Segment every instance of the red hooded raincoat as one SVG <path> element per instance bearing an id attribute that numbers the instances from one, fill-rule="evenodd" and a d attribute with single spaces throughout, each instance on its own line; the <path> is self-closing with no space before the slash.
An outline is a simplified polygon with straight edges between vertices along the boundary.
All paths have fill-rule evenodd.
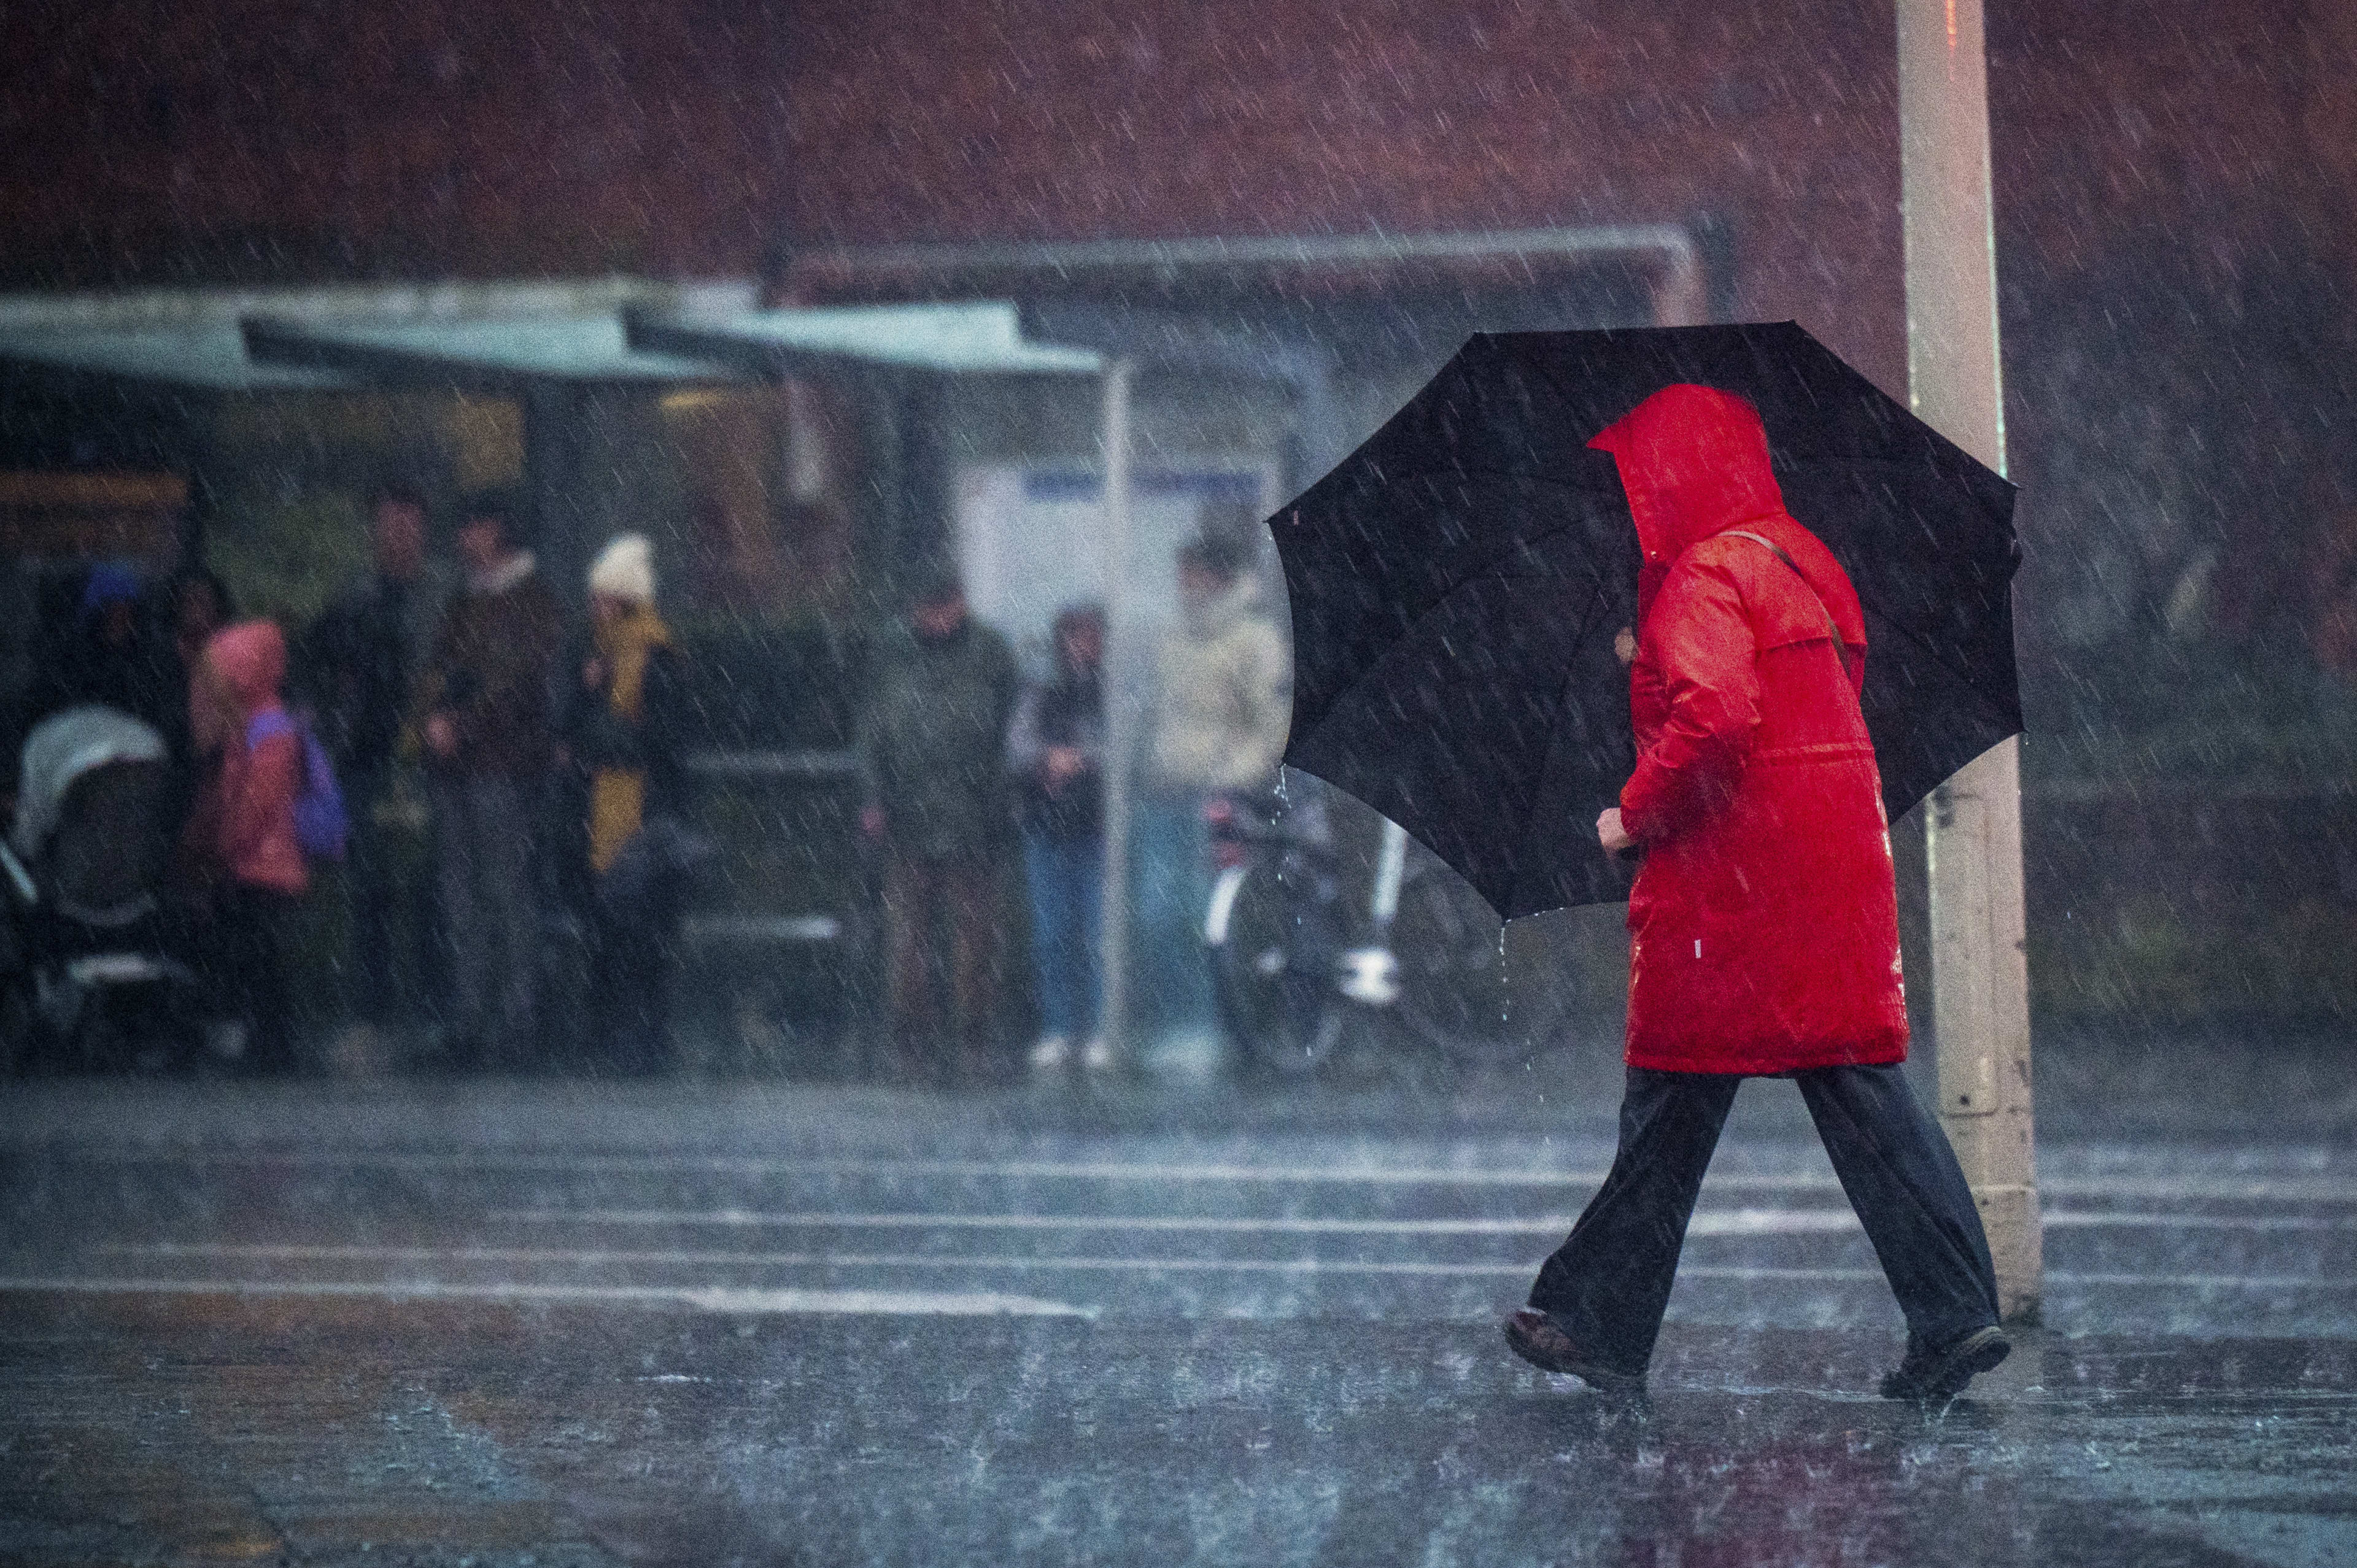
<path id="1" fill-rule="evenodd" d="M 1741 399 L 1710 388 L 1678 384 L 1657 392 L 1590 444 L 1615 456 L 1643 551 L 1631 700 L 1639 762 L 1620 798 L 1625 825 L 1644 853 L 1628 915 L 1632 939 L 1627 1062 L 1648 1069 L 1757 1074 L 1904 1059 L 1907 1039 L 1890 850 L 1875 757 L 1858 704 L 1866 650 L 1862 609 L 1846 574 L 1823 543 L 1785 512 L 1759 414 Z"/>

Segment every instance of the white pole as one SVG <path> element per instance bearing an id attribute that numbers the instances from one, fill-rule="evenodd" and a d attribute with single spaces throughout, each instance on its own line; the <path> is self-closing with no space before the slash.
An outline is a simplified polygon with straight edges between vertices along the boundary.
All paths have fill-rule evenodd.
<path id="1" fill-rule="evenodd" d="M 2003 1314 L 2011 1321 L 2035 1320 L 2042 1289 L 2042 1242 L 2035 1165 L 2023 897 L 2018 743 L 2011 738 L 1975 759 L 1933 794 L 1928 824 L 1935 1041 L 1942 1119 L 1978 1203 L 1996 1265 Z M 1982 0 L 1898 0 L 1899 81 L 1910 402 L 1919 415 L 2002 474 L 2005 461 Z"/>
<path id="2" fill-rule="evenodd" d="M 1135 365 L 1126 358 L 1108 360 L 1102 381 L 1101 422 L 1103 475 L 1103 552 L 1107 623 L 1104 656 L 1107 736 L 1103 785 L 1104 856 L 1101 914 L 1100 961 L 1103 985 L 1100 1029 L 1115 1052 L 1127 1058 L 1129 918 L 1128 879 L 1132 782 L 1141 711 L 1135 691 L 1143 673 L 1136 661 L 1144 650 L 1137 636 L 1128 584 L 1132 501 L 1131 392 Z"/>

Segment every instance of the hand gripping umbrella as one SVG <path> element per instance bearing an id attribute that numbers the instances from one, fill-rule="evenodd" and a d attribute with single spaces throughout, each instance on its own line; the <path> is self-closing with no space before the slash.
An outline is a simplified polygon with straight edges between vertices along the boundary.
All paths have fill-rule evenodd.
<path id="1" fill-rule="evenodd" d="M 1798 327 L 1792 323 L 1477 336 L 1358 450 L 1270 520 L 1291 603 L 1296 668 L 1292 731 L 1284 760 L 1361 798 L 1459 871 L 1504 918 L 1626 897 L 1631 868 L 1603 854 L 1590 828 L 1634 768 L 1627 678 L 1613 642 L 1634 620 L 1639 547 L 1613 459 L 1586 443 L 1653 392 L 1679 381 L 1710 385 L 1748 398 L 1762 416 L 1788 510 L 1833 550 L 1865 606 L 1869 650 L 1862 703 L 1893 819 L 1982 751 L 2021 728 L 2011 628 L 2010 582 L 2018 562 L 2011 486 L 1890 399 Z"/>

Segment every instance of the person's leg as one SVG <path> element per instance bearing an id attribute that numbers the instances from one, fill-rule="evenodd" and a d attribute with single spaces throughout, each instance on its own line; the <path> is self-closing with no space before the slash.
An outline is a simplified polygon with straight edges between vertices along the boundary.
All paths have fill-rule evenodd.
<path id="1" fill-rule="evenodd" d="M 228 1054 L 228 1043 L 234 1040 L 236 1058 L 250 1062 L 253 1054 L 252 1009 L 247 992 L 250 954 L 254 944 L 249 927 L 254 913 L 240 887 L 225 882 L 215 888 L 199 916 L 191 922 L 189 951 L 198 975 L 201 1014 L 216 1049 Z"/>
<path id="2" fill-rule="evenodd" d="M 588 924 L 588 974 L 584 1007 L 586 1021 L 583 1057 L 596 1069 L 632 1075 L 658 1070 L 670 1061 L 670 1042 L 664 1007 L 664 974 L 667 943 L 660 932 L 639 926 L 619 926 L 600 913 L 592 913 Z"/>
<path id="3" fill-rule="evenodd" d="M 476 846 L 480 836 L 468 780 L 446 775 L 436 778 L 432 789 L 436 824 L 436 863 L 444 976 L 448 989 L 445 1020 L 453 1051 L 470 1058 L 479 1052 L 488 1023 L 492 955 L 487 950 L 490 936 L 478 891 L 479 864 Z"/>
<path id="4" fill-rule="evenodd" d="M 1141 1021 L 1156 1031 L 1210 1029 L 1216 1015 L 1201 935 L 1209 896 L 1208 847 L 1199 798 L 1164 797 L 1141 802 L 1137 852 L 1138 971 Z"/>
<path id="5" fill-rule="evenodd" d="M 402 938 L 388 832 L 377 821 L 375 807 L 386 786 L 382 777 L 373 774 L 359 777 L 349 795 L 353 806 L 345 866 L 345 887 L 347 903 L 346 972 L 350 978 L 349 1012 L 354 1021 L 380 1026 L 394 1022 Z"/>
<path id="6" fill-rule="evenodd" d="M 951 987 L 959 1070 L 971 1077 L 985 1071 L 996 1043 L 999 928 L 1002 912 L 997 863 L 993 859 L 978 857 L 955 863 L 945 875 L 946 902 L 951 926 Z"/>
<path id="7" fill-rule="evenodd" d="M 478 817 L 483 826 L 483 890 L 500 950 L 495 977 L 498 1026 L 505 1052 L 511 1058 L 531 1053 L 535 1043 L 533 1029 L 540 960 L 539 899 L 534 881 L 533 800 L 529 782 L 489 777 L 476 782 Z"/>
<path id="8" fill-rule="evenodd" d="M 1616 1157 L 1605 1182 L 1560 1248 L 1543 1264 L 1528 1299 L 1581 1349 L 1610 1371 L 1640 1376 L 1650 1360 L 1672 1288 L 1684 1234 L 1700 1187 L 1741 1079 L 1737 1075 L 1663 1072 L 1629 1068 Z"/>
<path id="9" fill-rule="evenodd" d="M 1061 843 L 1045 834 L 1028 829 L 1022 836 L 1026 879 L 1030 902 L 1032 950 L 1043 1038 L 1071 1038 L 1082 1025 L 1072 1015 L 1070 947 L 1072 916 Z"/>
<path id="10" fill-rule="evenodd" d="M 919 1036 L 928 1024 L 927 942 L 933 889 L 928 864 L 909 857 L 894 856 L 888 865 L 884 885 L 887 961 L 886 1028 L 889 1073 L 905 1078 L 913 1072 L 922 1047 Z"/>
<path id="11" fill-rule="evenodd" d="M 254 1024 L 257 1065 L 271 1071 L 290 1071 L 302 1066 L 286 970 L 292 936 L 301 915 L 299 899 L 257 888 L 247 895 L 256 908 L 253 919 L 253 975 L 248 991 Z"/>
<path id="12" fill-rule="evenodd" d="M 243 1066 L 253 1070 L 284 1071 L 294 1064 L 283 963 L 284 929 L 292 911 L 293 901 L 260 888 L 233 885 L 223 890 L 218 907 L 218 940 L 215 974 L 218 1016 L 244 1026 Z"/>
<path id="13" fill-rule="evenodd" d="M 1899 1065 L 1814 1069 L 1794 1075 L 1831 1163 L 1877 1253 L 1917 1344 L 1940 1347 L 1999 1321 L 1997 1287 L 1986 1236 L 1974 1199 L 1947 1139 L 1918 1103 Z"/>

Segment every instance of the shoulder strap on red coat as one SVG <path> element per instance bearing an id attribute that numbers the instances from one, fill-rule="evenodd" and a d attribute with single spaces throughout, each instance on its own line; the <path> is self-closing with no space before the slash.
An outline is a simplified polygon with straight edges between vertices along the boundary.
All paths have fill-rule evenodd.
<path id="1" fill-rule="evenodd" d="M 1798 564 L 1783 548 L 1769 538 L 1745 530 L 1725 530 L 1721 536 L 1730 536 L 1749 540 L 1768 549 L 1792 572 L 1815 601 L 1825 620 L 1831 640 L 1846 679 L 1856 681 L 1851 654 L 1830 611 Z"/>

